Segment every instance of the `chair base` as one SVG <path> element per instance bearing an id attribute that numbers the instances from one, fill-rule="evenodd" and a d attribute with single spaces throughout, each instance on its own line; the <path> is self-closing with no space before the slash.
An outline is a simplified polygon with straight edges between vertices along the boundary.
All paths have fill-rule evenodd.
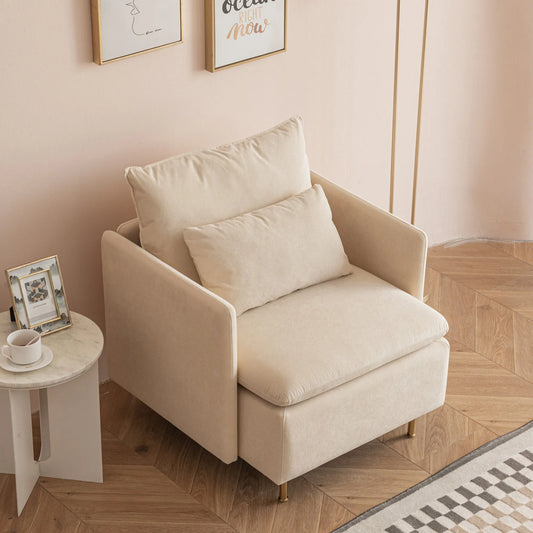
<path id="1" fill-rule="evenodd" d="M 288 482 L 279 485 L 279 502 L 284 503 L 288 501 Z M 416 436 L 415 429 L 416 424 L 416 420 L 413 420 L 408 423 L 407 437 L 412 438 Z"/>
<path id="2" fill-rule="evenodd" d="M 449 346 L 445 340 L 439 341 L 381 367 L 371 372 L 312 398 L 288 407 L 275 406 L 239 385 L 239 456 L 278 485 L 302 475 L 333 459 L 350 451 L 403 425 L 405 433 L 407 423 L 443 405 L 445 394 Z M 416 387 L 406 386 L 405 383 L 424 384 Z"/>

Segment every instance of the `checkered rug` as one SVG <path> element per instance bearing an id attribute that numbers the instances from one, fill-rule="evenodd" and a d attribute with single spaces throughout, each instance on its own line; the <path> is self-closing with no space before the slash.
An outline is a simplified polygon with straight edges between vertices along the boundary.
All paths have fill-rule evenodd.
<path id="1" fill-rule="evenodd" d="M 485 445 L 395 498 L 363 514 L 336 531 L 350 533 L 378 532 L 397 533 L 442 533 L 446 532 L 461 533 L 498 533 L 502 532 L 533 533 L 533 422 L 517 430 Z"/>

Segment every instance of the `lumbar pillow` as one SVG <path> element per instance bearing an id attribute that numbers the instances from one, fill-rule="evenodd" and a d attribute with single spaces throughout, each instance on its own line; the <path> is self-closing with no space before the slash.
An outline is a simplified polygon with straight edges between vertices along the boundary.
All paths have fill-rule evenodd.
<path id="1" fill-rule="evenodd" d="M 139 220 L 141 245 L 147 250 L 194 280 L 200 281 L 183 239 L 183 229 L 189 226 L 210 223 L 263 207 L 303 191 L 311 186 L 309 165 L 306 153 L 302 119 L 297 117 L 284 122 L 276 127 L 249 138 L 215 149 L 180 155 L 142 167 L 131 167 L 126 170 L 126 177 L 131 188 Z"/>
<path id="2" fill-rule="evenodd" d="M 304 192 L 269 206 L 219 222 L 185 229 L 184 238 L 204 286 L 233 304 L 238 314 L 305 287 L 348 274 L 352 271 L 337 230 L 332 220 L 332 214 L 325 195 L 320 185 L 315 185 Z"/>

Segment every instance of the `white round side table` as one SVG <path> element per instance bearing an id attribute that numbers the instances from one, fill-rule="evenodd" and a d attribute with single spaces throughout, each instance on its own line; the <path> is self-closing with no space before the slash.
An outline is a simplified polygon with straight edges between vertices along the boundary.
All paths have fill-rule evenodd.
<path id="1" fill-rule="evenodd" d="M 15 474 L 17 499 L 17 511 L 20 515 L 40 475 L 51 477 L 96 482 L 103 482 L 98 377 L 98 360 L 103 350 L 103 335 L 98 326 L 85 316 L 72 312 L 72 327 L 42 337 L 42 343 L 53 351 L 53 360 L 47 367 L 29 372 L 15 373 L 0 369 L 0 472 Z M 39 460 L 34 460 L 30 399 L 30 390 L 39 389 L 41 437 L 41 448 Z M 7 335 L 16 329 L 15 324 L 10 321 L 8 312 L 0 313 L 0 343 L 5 344 Z"/>

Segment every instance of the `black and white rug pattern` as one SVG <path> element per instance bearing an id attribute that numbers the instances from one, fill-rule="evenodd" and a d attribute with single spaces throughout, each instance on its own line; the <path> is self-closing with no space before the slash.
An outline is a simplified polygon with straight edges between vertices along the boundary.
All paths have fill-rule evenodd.
<path id="1" fill-rule="evenodd" d="M 404 533 L 478 533 L 533 532 L 533 421 L 525 426 L 483 446 L 397 497 L 374 508 L 340 528 L 336 532 L 362 533 L 369 532 Z"/>

